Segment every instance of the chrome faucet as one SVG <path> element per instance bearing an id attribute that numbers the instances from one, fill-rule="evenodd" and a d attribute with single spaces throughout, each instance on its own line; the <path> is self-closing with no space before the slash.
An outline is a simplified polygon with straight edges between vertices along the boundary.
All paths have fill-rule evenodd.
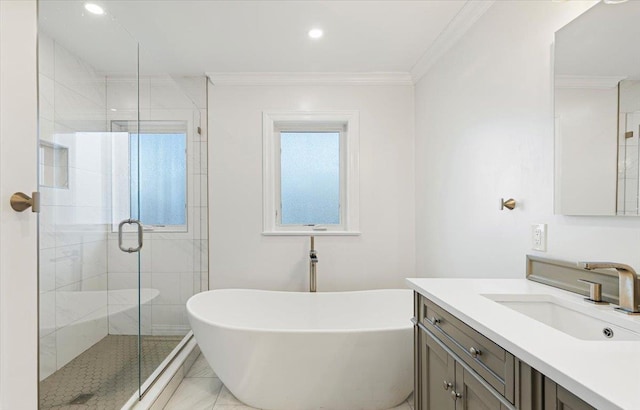
<path id="1" fill-rule="evenodd" d="M 314 236 L 310 236 L 310 250 L 309 254 L 310 260 L 310 283 L 309 281 L 310 287 L 310 292 L 316 292 L 317 288 L 316 277 L 317 268 L 316 266 L 318 262 L 317 253 L 314 247 Z"/>
<path id="2" fill-rule="evenodd" d="M 623 311 L 628 314 L 640 314 L 638 308 L 640 301 L 639 280 L 637 275 L 633 268 L 625 264 L 606 262 L 578 262 L 578 266 L 586 270 L 601 269 L 617 269 L 619 280 L 619 310 Z"/>

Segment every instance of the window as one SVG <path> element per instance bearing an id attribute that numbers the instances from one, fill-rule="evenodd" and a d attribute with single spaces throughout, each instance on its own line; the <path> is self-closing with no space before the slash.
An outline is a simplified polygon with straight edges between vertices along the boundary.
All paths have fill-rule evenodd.
<path id="1" fill-rule="evenodd" d="M 186 122 L 170 121 L 144 121 L 140 123 L 141 133 L 137 131 L 134 123 L 116 121 L 112 125 L 112 130 L 133 132 L 113 132 L 113 165 L 114 205 L 113 220 L 114 228 L 122 220 L 130 217 L 138 219 L 142 222 L 146 230 L 175 231 L 187 231 L 187 126 Z"/>
<path id="2" fill-rule="evenodd" d="M 286 113 L 264 112 L 263 117 L 264 173 L 264 231 L 265 235 L 358 234 L 358 116 L 356 112 L 338 113 Z"/>
<path id="3" fill-rule="evenodd" d="M 280 224 L 285 225 L 340 225 L 340 131 L 280 131 L 280 216 Z"/>
<path id="4" fill-rule="evenodd" d="M 153 133 L 130 134 L 130 152 L 131 174 L 130 179 L 131 211 L 132 215 L 138 215 L 140 220 L 144 225 L 163 226 L 186 226 L 186 133 Z"/>

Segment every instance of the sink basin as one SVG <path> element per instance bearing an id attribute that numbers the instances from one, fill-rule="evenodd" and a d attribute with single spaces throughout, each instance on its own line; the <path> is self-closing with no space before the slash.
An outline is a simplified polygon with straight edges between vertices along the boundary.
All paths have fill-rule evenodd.
<path id="1" fill-rule="evenodd" d="M 550 295 L 518 294 L 492 294 L 483 296 L 549 326 L 576 338 L 584 340 L 603 341 L 640 341 L 640 333 L 612 323 L 606 319 L 606 313 L 584 301 L 584 305 Z M 606 309 L 613 309 L 608 305 Z"/>

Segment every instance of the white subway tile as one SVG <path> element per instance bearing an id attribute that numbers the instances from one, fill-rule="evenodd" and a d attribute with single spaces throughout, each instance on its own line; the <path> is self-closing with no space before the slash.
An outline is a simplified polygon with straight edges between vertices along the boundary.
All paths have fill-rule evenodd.
<path id="1" fill-rule="evenodd" d="M 53 80 L 55 69 L 54 70 L 55 63 L 55 59 L 54 55 L 55 51 L 54 41 L 49 37 L 39 32 L 38 35 L 38 69 L 39 73 L 45 75 Z"/>
<path id="2" fill-rule="evenodd" d="M 138 320 L 138 307 L 137 303 L 132 305 L 109 305 L 109 334 L 132 335 L 137 335 L 139 323 Z M 140 325 L 142 334 L 151 334 L 151 307 L 148 305 L 144 305 L 140 307 L 141 322 Z"/>
<path id="3" fill-rule="evenodd" d="M 39 77 L 38 89 L 39 117 L 52 121 L 55 121 L 54 100 L 55 102 L 54 85 L 54 81 L 50 77 L 40 74 Z"/>
<path id="4" fill-rule="evenodd" d="M 82 255 L 83 259 L 82 268 L 82 274 L 84 278 L 105 274 L 107 273 L 107 240 L 101 240 L 103 241 L 87 242 L 82 243 Z"/>
<path id="5" fill-rule="evenodd" d="M 193 260 L 194 242 L 191 240 L 154 240 L 152 250 L 152 272 L 163 273 L 193 271 Z"/>
<path id="6" fill-rule="evenodd" d="M 108 240 L 108 261 L 107 261 L 109 273 L 125 273 L 138 272 L 138 258 L 140 258 L 140 266 L 142 272 L 151 272 L 151 263 L 153 244 L 151 240 L 145 240 L 143 247 L 140 252 L 134 253 L 130 253 L 124 252 L 119 248 L 117 240 Z M 125 242 L 125 247 L 130 246 L 129 242 Z M 131 244 L 133 247 L 135 244 Z"/>
<path id="7" fill-rule="evenodd" d="M 41 292 L 39 295 L 39 334 L 41 338 L 52 333 L 56 330 L 56 291 L 51 291 L 49 292 Z"/>
<path id="8" fill-rule="evenodd" d="M 108 286 L 109 290 L 137 289 L 139 280 L 137 272 L 120 273 L 108 272 Z M 141 273 L 141 284 L 142 288 L 151 288 L 151 274 L 147 272 L 148 273 Z M 119 304 L 111 299 L 111 294 L 109 302 L 111 304 Z"/>
<path id="9" fill-rule="evenodd" d="M 56 334 L 52 333 L 39 339 L 40 344 L 39 347 L 39 352 L 40 380 L 42 380 L 54 373 L 57 369 L 56 358 L 57 354 L 56 343 Z"/>
<path id="10" fill-rule="evenodd" d="M 56 324 L 58 328 L 66 326 L 73 322 L 79 321 L 89 313 L 107 307 L 107 275 L 106 274 L 91 278 L 60 288 L 56 290 Z"/>
<path id="11" fill-rule="evenodd" d="M 82 245 L 67 245 L 67 246 L 56 247 L 56 288 L 59 288 L 81 280 L 82 278 Z"/>
<path id="12" fill-rule="evenodd" d="M 181 298 L 181 273 L 161 273 L 153 272 L 151 275 L 152 288 L 159 291 L 158 297 L 153 300 L 152 304 L 164 304 L 166 305 L 182 303 Z"/>
<path id="13" fill-rule="evenodd" d="M 196 289 L 194 286 L 194 276 L 199 278 L 199 274 L 189 273 L 180 273 L 179 277 L 180 279 L 180 292 L 179 296 L 178 303 L 185 304 L 189 298 L 195 294 L 199 288 L 199 285 Z"/>
<path id="14" fill-rule="evenodd" d="M 56 276 L 55 267 L 56 249 L 54 248 L 39 249 L 39 292 L 45 292 L 54 290 L 56 286 Z"/>
<path id="15" fill-rule="evenodd" d="M 186 307 L 183 305 L 153 305 L 152 307 L 153 325 L 176 326 L 188 326 L 188 320 L 186 314 Z"/>

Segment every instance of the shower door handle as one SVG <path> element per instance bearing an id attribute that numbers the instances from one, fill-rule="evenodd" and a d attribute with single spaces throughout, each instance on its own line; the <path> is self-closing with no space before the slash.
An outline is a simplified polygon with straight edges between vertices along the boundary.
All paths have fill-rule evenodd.
<path id="1" fill-rule="evenodd" d="M 142 248 L 143 244 L 143 229 L 142 225 L 140 221 L 135 219 L 128 219 L 121 221 L 118 227 L 118 244 L 120 249 L 124 252 L 131 253 L 138 252 Z M 138 242 L 138 246 L 135 248 L 127 248 L 123 247 L 123 226 L 126 224 L 132 225 L 133 224 L 137 225 Z"/>

